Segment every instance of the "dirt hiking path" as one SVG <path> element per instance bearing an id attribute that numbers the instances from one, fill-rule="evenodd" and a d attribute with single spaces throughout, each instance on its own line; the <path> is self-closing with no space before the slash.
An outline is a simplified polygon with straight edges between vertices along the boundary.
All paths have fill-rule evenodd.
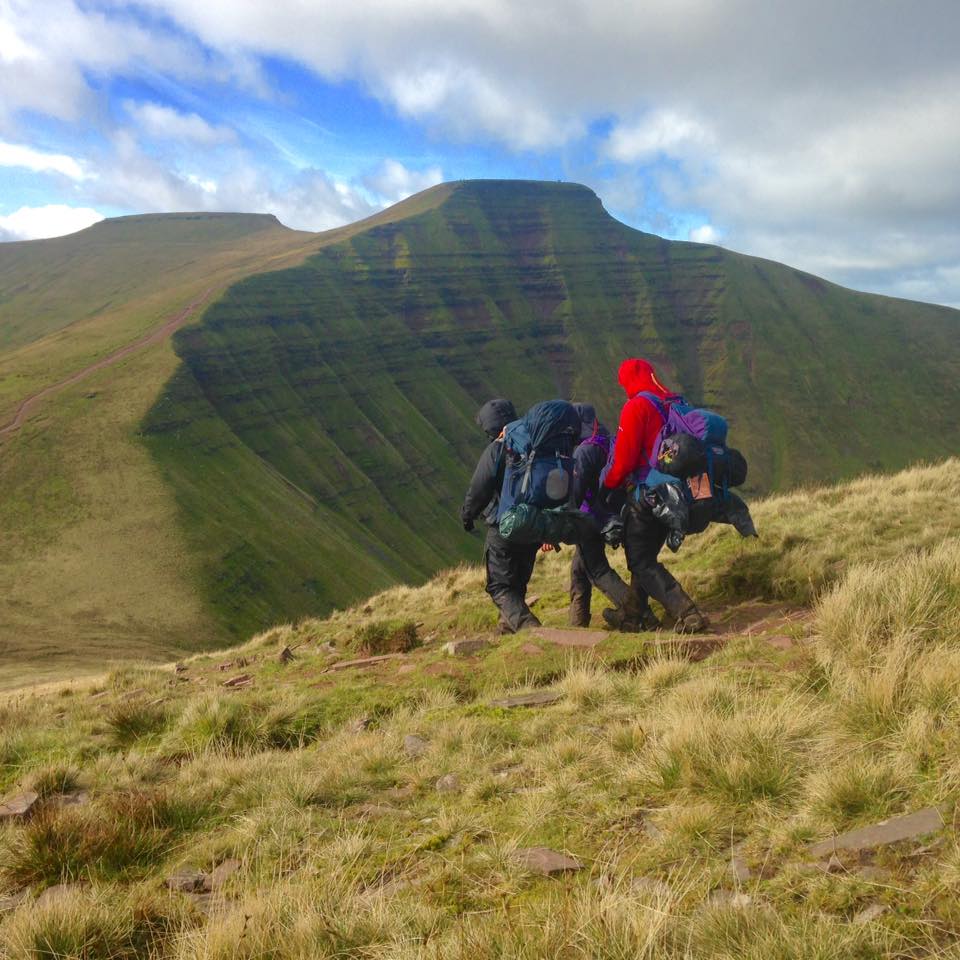
<path id="1" fill-rule="evenodd" d="M 162 325 L 133 342 L 104 357 L 64 379 L 41 390 L 21 402 L 12 420 L 0 428 L 0 441 L 19 429 L 39 404 L 44 400 L 81 381 L 90 375 L 117 363 L 135 353 L 165 340 L 188 321 L 211 296 L 218 287 L 210 287 L 178 313 L 166 320 Z"/>

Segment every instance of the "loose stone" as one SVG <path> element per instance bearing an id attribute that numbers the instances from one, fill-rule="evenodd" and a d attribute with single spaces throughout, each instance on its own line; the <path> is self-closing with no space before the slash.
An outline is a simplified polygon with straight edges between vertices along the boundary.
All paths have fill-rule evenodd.
<path id="1" fill-rule="evenodd" d="M 545 847 L 535 847 L 516 850 L 514 857 L 521 865 L 532 872 L 547 876 L 554 876 L 569 872 L 574 872 L 582 869 L 582 865 L 578 860 Z"/>

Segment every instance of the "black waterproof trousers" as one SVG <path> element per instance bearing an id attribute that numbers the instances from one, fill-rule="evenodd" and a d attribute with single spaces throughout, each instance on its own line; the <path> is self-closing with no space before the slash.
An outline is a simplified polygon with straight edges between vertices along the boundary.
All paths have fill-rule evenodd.
<path id="1" fill-rule="evenodd" d="M 685 596 L 677 581 L 658 558 L 669 531 L 652 513 L 649 507 L 641 502 L 630 505 L 626 513 L 623 543 L 628 566 L 632 575 L 632 587 L 635 602 L 642 607 L 647 606 L 648 597 L 652 597 L 671 611 L 677 590 Z"/>
<path id="2" fill-rule="evenodd" d="M 486 590 L 500 611 L 502 624 L 514 632 L 528 626 L 539 626 L 539 621 L 530 610 L 525 601 L 527 586 L 532 575 L 539 544 L 514 544 L 504 540 L 496 526 L 488 526 L 484 556 L 487 580 Z"/>
<path id="3" fill-rule="evenodd" d="M 571 565 L 570 580 L 570 606 L 569 617 L 571 625 L 580 626 L 589 626 L 592 589 L 595 586 L 605 594 L 614 606 L 621 606 L 630 590 L 616 572 L 612 569 L 606 556 L 605 543 L 601 535 L 596 536 L 585 539 L 576 547 Z"/>

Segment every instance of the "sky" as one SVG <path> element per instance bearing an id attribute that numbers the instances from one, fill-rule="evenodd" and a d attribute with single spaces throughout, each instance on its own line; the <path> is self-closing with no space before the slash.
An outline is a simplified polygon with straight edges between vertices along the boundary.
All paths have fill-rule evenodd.
<path id="1" fill-rule="evenodd" d="M 0 241 L 32 239 L 76 231 L 105 216 L 187 210 L 271 212 L 291 228 L 322 230 L 353 221 L 440 181 L 484 177 L 576 180 L 595 190 L 610 213 L 633 226 L 673 239 L 702 241 L 787 263 L 853 288 L 960 307 L 960 2 L 953 0 L 335 0 L 0 0 Z"/>

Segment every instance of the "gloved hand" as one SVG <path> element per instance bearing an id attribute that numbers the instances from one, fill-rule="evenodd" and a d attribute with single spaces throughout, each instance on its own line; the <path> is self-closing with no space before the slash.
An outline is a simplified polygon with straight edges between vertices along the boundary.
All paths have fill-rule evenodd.
<path id="1" fill-rule="evenodd" d="M 682 544 L 684 539 L 684 535 L 680 530 L 672 529 L 668 534 L 666 541 L 666 544 L 673 553 L 677 552 Z"/>
<path id="2" fill-rule="evenodd" d="M 601 534 L 606 544 L 615 549 L 621 545 L 623 540 L 624 524 L 619 518 L 614 517 L 609 520 L 601 530 Z"/>
<path id="3" fill-rule="evenodd" d="M 475 527 L 473 519 L 467 518 L 463 518 L 462 521 L 463 529 L 467 532 L 472 532 Z"/>

